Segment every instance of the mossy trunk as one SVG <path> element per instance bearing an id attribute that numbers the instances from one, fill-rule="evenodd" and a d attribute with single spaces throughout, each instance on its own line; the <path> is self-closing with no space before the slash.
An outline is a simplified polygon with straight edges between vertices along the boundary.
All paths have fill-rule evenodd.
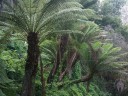
<path id="1" fill-rule="evenodd" d="M 39 53 L 39 49 L 38 42 L 39 42 L 38 38 L 38 34 L 33 32 L 30 32 L 28 35 L 27 39 L 28 47 L 27 54 L 27 58 L 25 68 L 25 74 L 23 83 L 23 87 L 22 94 L 21 96 L 35 96 L 35 91 L 34 93 L 35 89 L 34 91 L 35 87 L 34 89 L 35 79 L 36 75 L 38 66 Z"/>

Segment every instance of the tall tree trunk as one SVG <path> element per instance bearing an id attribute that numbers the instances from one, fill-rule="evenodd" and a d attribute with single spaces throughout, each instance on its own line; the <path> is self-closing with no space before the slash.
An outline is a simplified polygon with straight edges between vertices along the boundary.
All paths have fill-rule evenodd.
<path id="1" fill-rule="evenodd" d="M 47 83 L 51 83 L 53 81 L 54 77 L 57 72 L 59 68 L 59 66 L 60 64 L 66 49 L 68 42 L 68 35 L 66 34 L 64 35 L 62 35 L 59 41 L 59 49 L 58 47 L 56 58 L 55 63 L 48 77 Z"/>
<path id="2" fill-rule="evenodd" d="M 76 50 L 73 50 L 73 52 L 71 52 L 69 58 L 68 56 L 67 65 L 64 71 L 62 72 L 61 73 L 59 77 L 59 81 L 61 81 L 66 74 L 70 72 L 70 70 L 72 70 L 73 63 L 74 65 L 75 63 L 78 59 L 79 56 L 78 55 Z"/>
<path id="3" fill-rule="evenodd" d="M 40 68 L 41 78 L 42 90 L 41 94 L 42 92 L 41 96 L 46 96 L 45 84 L 45 80 L 44 76 L 43 72 L 44 73 L 42 60 L 41 59 L 41 54 L 40 57 Z"/>
<path id="4" fill-rule="evenodd" d="M 38 42 L 39 42 L 38 38 L 38 34 L 33 32 L 30 32 L 28 35 L 27 39 L 28 47 L 27 54 L 27 58 L 25 68 L 25 74 L 23 83 L 23 87 L 22 94 L 21 96 L 35 96 L 34 93 L 35 95 L 34 90 L 35 78 L 36 76 L 38 64 L 39 54 L 39 49 Z"/>

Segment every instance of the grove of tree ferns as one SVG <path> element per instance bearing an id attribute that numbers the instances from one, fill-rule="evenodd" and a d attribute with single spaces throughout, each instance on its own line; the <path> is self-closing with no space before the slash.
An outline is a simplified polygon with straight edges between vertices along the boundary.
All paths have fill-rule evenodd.
<path id="1" fill-rule="evenodd" d="M 127 3 L 127 0 L 0 0 L 0 96 L 128 96 L 128 59 L 127 61 L 128 55 L 128 28 L 127 23 L 123 23 L 123 11 Z"/>

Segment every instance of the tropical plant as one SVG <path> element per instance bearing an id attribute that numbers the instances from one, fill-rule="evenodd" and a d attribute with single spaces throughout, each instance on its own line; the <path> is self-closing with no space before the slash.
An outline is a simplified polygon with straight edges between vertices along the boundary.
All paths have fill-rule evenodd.
<path id="1" fill-rule="evenodd" d="M 7 89 L 7 88 L 6 84 L 11 83 L 9 82 L 13 82 L 9 79 L 8 79 L 5 69 L 5 65 L 3 61 L 0 59 L 0 96 L 5 96 L 5 95 L 2 91 L 4 90 L 2 89 Z"/>
<path id="2" fill-rule="evenodd" d="M 11 31 L 13 35 L 18 36 L 23 39 L 27 41 L 28 45 L 27 58 L 25 68 L 25 75 L 24 79 L 23 86 L 22 96 L 31 96 L 35 94 L 33 90 L 34 86 L 33 84 L 34 84 L 37 71 L 38 61 L 40 53 L 39 47 L 39 43 L 46 39 L 46 36 L 51 33 L 62 33 L 71 32 L 73 31 L 69 28 L 64 29 L 66 28 L 63 26 L 69 22 L 73 22 L 78 19 L 87 19 L 87 17 L 83 15 L 87 14 L 91 11 L 82 9 L 82 5 L 81 5 L 77 2 L 74 0 L 42 0 L 17 0 L 14 2 L 8 2 L 5 0 L 3 2 L 3 4 L 4 8 L 2 10 L 0 16 L 0 22 L 2 26 L 6 26 L 9 31 Z"/>
<path id="3" fill-rule="evenodd" d="M 63 96 L 78 96 L 84 96 L 86 93 L 90 96 L 94 94 L 98 96 L 104 93 L 97 93 L 94 89 L 100 91 L 96 84 L 90 83 L 94 79 L 94 75 L 103 77 L 109 74 L 109 73 L 113 73 L 113 77 L 123 73 L 123 75 L 127 72 L 121 71 L 127 67 L 127 62 L 119 61 L 120 57 L 127 54 L 118 54 L 121 48 L 114 48 L 112 44 L 106 43 L 105 44 L 100 42 L 99 35 L 101 31 L 98 25 L 93 22 L 88 20 L 94 20 L 98 18 L 94 11 L 89 9 L 83 9 L 82 5 L 76 2 L 80 0 L 14 0 L 14 2 L 8 2 L 8 0 L 3 0 L 3 8 L 0 14 L 0 25 L 4 28 L 0 33 L 1 34 L 0 38 L 2 38 L 0 42 L 4 42 L 11 36 L 16 37 L 16 41 L 18 39 L 24 40 L 23 45 L 21 45 L 26 47 L 25 43 L 27 42 L 28 48 L 25 67 L 25 73 L 22 91 L 22 96 L 31 96 L 35 95 L 35 85 L 36 75 L 38 70 L 37 67 L 40 62 L 40 72 L 37 78 L 36 84 L 41 84 L 37 81 L 39 81 L 39 76 L 41 76 L 42 90 L 41 94 L 44 96 L 51 95 L 55 96 L 59 94 Z M 9 66 L 9 68 L 13 67 L 13 70 L 17 69 L 17 63 L 23 63 L 21 58 L 19 58 L 19 54 L 21 54 L 23 49 L 13 50 L 7 49 L 2 52 L 1 57 L 4 60 L 10 62 L 6 65 L 13 64 L 13 66 Z M 85 8 L 96 2 L 95 0 L 87 1 L 89 2 L 85 3 Z M 16 49 L 20 47 L 14 46 L 10 44 L 6 46 L 9 48 L 13 46 L 13 48 Z M 85 82 L 87 83 L 86 87 L 87 89 L 85 92 Z M 89 91 L 89 84 L 91 89 Z M 80 82 L 82 84 L 76 84 Z M 87 93 L 91 91 L 93 93 Z M 14 39 L 13 37 L 9 40 Z M 47 84 L 46 82 L 45 78 L 47 80 Z M 2 43 L 0 45 L 4 45 Z M 114 57 L 112 56 L 117 55 Z M 4 65 L 3 63 L 0 64 Z M 0 91 L 3 94 L 1 90 Z"/>
<path id="4" fill-rule="evenodd" d="M 117 47 L 115 48 L 113 48 L 113 45 L 108 43 L 109 44 L 105 43 L 107 44 L 102 44 L 101 42 L 97 42 L 95 43 L 91 43 L 93 44 L 88 43 L 84 43 L 82 44 L 80 49 L 80 53 L 83 59 L 80 60 L 82 60 L 81 63 L 83 67 L 82 67 L 84 71 L 87 75 L 80 80 L 79 83 L 80 81 L 84 81 L 88 80 L 88 77 L 90 77 L 89 80 L 90 78 L 89 82 L 93 77 L 93 75 L 96 75 L 105 76 L 105 74 L 109 74 L 110 75 L 109 73 L 111 73 L 111 77 L 112 75 L 114 79 L 114 76 L 118 77 L 122 75 L 122 74 L 125 75 L 126 73 L 122 71 L 122 68 L 124 68 L 128 65 L 127 62 L 121 61 L 118 60 L 121 58 L 121 57 L 126 55 L 128 53 L 122 54 L 117 54 L 121 49 Z M 115 55 L 116 53 L 116 56 L 113 57 L 113 55 Z"/>

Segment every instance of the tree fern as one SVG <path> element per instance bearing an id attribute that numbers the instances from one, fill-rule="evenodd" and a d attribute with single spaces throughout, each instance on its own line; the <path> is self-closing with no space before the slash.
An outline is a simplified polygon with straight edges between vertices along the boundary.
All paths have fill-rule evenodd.
<path id="1" fill-rule="evenodd" d="M 8 29 L 14 33 L 12 34 L 18 33 L 27 39 L 28 47 L 28 55 L 26 63 L 25 75 L 25 79 L 23 88 L 24 92 L 26 93 L 22 93 L 23 96 L 28 95 L 32 96 L 32 92 L 25 90 L 27 88 L 29 91 L 27 84 L 27 82 L 31 84 L 35 78 L 37 68 L 39 53 L 40 50 L 39 49 L 38 43 L 43 41 L 40 41 L 42 37 L 44 38 L 45 36 L 53 31 L 59 30 L 57 31 L 59 31 L 63 30 L 63 26 L 67 23 L 78 19 L 87 19 L 85 13 L 88 13 L 88 11 L 82 9 L 82 7 L 79 3 L 74 0 L 49 0 L 51 1 L 43 0 L 36 0 L 38 1 L 32 0 L 18 0 L 15 2 L 11 2 L 11 3 L 5 0 L 4 3 L 4 7 L 2 11 L 1 12 L 0 17 L 1 25 L 6 26 L 4 27 L 10 28 Z M 29 67 L 28 66 L 32 67 L 31 70 L 31 72 L 28 72 Z M 59 24 L 60 26 L 60 28 L 58 29 L 57 30 Z M 30 84 L 30 88 L 32 88 L 32 85 Z M 34 79 L 31 79 L 31 77 L 34 78 Z M 33 56 L 30 58 L 28 57 Z M 36 56 L 34 55 L 35 53 L 36 55 Z M 36 64 L 33 63 L 36 62 Z"/>

